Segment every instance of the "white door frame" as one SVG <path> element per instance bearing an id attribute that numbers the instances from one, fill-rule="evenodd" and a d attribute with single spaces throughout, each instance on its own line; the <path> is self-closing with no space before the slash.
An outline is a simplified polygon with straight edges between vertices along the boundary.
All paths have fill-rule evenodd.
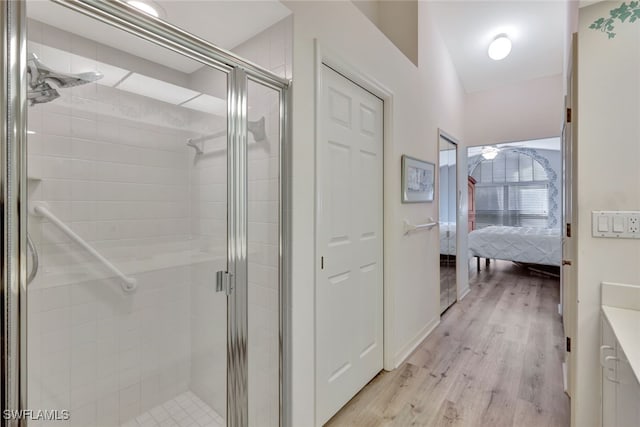
<path id="1" fill-rule="evenodd" d="M 322 105 L 322 68 L 325 64 L 364 89 L 383 100 L 383 369 L 389 371 L 395 369 L 395 356 L 392 346 L 394 339 L 393 327 L 394 311 L 394 290 L 391 285 L 390 274 L 391 254 L 384 242 L 391 241 L 390 209 L 385 201 L 392 192 L 391 180 L 384 179 L 388 176 L 388 160 L 392 155 L 391 143 L 393 132 L 393 92 L 388 89 L 373 78 L 364 74 L 339 55 L 321 46 L 317 39 L 314 41 L 315 49 L 315 154 L 317 160 L 319 147 Z M 319 202 L 316 196 L 314 211 L 314 289 L 317 289 L 320 271 L 318 229 Z M 318 186 L 317 177 L 318 165 L 316 161 L 314 179 L 314 194 L 317 194 Z M 314 317 L 314 347 L 317 328 L 315 316 Z M 314 349 L 314 372 L 317 364 L 315 357 L 318 349 Z M 313 380 L 317 385 L 317 377 Z"/>

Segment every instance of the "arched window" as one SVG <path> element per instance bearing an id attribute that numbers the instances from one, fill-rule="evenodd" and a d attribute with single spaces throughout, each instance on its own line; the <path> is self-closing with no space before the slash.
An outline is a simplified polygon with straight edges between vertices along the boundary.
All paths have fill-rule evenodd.
<path id="1" fill-rule="evenodd" d="M 471 175 L 477 182 L 475 187 L 476 219 L 478 227 L 493 225 L 548 227 L 550 201 L 549 190 L 550 179 L 543 165 L 531 156 L 514 150 L 501 150 L 494 159 L 480 161 L 472 171 Z"/>

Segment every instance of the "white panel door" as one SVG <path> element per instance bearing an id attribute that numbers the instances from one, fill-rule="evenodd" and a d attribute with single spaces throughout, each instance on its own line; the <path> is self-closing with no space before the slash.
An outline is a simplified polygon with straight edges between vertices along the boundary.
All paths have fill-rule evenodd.
<path id="1" fill-rule="evenodd" d="M 383 219 L 383 104 L 381 100 L 328 67 L 323 65 L 321 115 L 317 153 L 317 189 L 318 193 L 317 240 L 318 258 L 316 299 L 316 385 L 317 389 L 316 412 L 317 424 L 321 425 L 329 419 L 380 371 L 383 365 L 383 249 L 382 245 Z"/>

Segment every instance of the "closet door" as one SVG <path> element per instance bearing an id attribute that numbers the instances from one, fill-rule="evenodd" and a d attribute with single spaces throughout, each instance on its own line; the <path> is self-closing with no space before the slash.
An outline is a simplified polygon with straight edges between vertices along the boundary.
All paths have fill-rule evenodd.
<path id="1" fill-rule="evenodd" d="M 322 66 L 322 112 L 320 137 L 318 143 L 318 177 L 317 248 L 318 252 L 316 296 L 317 406 L 316 422 L 319 426 L 327 421 L 383 368 L 383 217 L 383 101 L 327 66 Z"/>

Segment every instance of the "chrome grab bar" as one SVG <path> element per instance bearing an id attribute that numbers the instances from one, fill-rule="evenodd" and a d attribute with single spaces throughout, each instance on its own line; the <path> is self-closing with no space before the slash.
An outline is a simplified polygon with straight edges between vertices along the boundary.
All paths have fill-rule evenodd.
<path id="1" fill-rule="evenodd" d="M 427 223 L 414 225 L 405 219 L 404 222 L 404 235 L 407 235 L 411 233 L 411 232 L 423 230 L 429 230 L 438 225 L 438 223 L 434 221 L 434 219 L 430 217 L 428 219 L 430 222 Z"/>
<path id="2" fill-rule="evenodd" d="M 104 265 L 107 269 L 121 280 L 122 289 L 126 292 L 131 292 L 135 290 L 137 286 L 137 280 L 127 276 L 123 273 L 113 264 L 102 255 L 92 246 L 54 215 L 49 209 L 46 203 L 42 202 L 37 202 L 31 204 L 31 212 L 37 216 L 46 218 L 68 236 L 76 243 L 83 248 L 90 254 Z"/>

